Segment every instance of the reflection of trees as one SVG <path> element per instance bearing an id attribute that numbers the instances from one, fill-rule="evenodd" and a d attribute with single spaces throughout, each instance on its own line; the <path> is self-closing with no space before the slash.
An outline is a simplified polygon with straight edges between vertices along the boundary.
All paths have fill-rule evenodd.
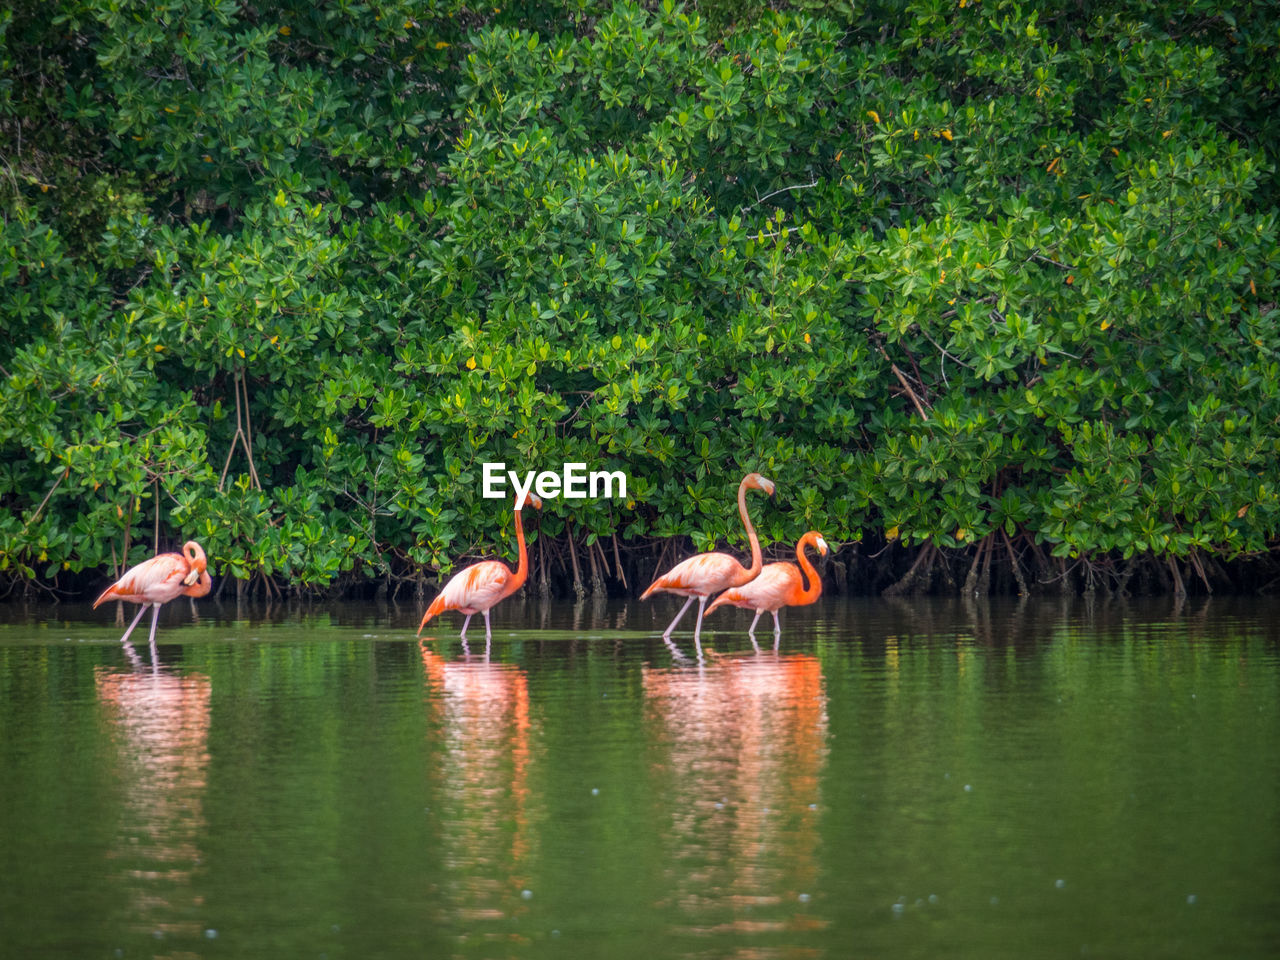
<path id="1" fill-rule="evenodd" d="M 654 751 L 654 779 L 669 781 L 659 793 L 670 800 L 670 822 L 663 841 L 670 897 L 664 904 L 679 910 L 687 932 L 702 934 L 737 932 L 780 934 L 819 922 L 808 914 L 801 897 L 815 891 L 819 878 L 819 789 L 827 758 L 827 716 L 820 662 L 810 655 L 759 654 L 718 658 L 694 668 L 646 669 L 642 678 Z"/>
<path id="2" fill-rule="evenodd" d="M 108 855 L 117 867 L 118 887 L 127 893 L 127 921 L 138 931 L 188 937 L 201 934 L 203 901 L 194 888 L 194 875 L 201 856 L 197 842 L 205 827 L 203 807 L 208 761 L 207 743 L 210 718 L 210 679 L 200 674 L 173 675 L 157 668 L 124 673 L 99 668 L 94 679 L 104 716 L 118 731 L 120 783 L 124 797 L 120 829 Z"/>
<path id="3" fill-rule="evenodd" d="M 514 665 L 492 662 L 486 657 L 447 661 L 430 650 L 426 641 L 419 643 L 429 692 L 429 706 L 441 746 L 441 760 L 430 772 L 441 825 L 441 854 L 445 888 L 437 903 L 444 922 L 494 920 L 523 910 L 521 893 L 528 883 L 526 872 L 530 854 L 529 803 L 530 730 L 528 681 L 524 671 Z"/>

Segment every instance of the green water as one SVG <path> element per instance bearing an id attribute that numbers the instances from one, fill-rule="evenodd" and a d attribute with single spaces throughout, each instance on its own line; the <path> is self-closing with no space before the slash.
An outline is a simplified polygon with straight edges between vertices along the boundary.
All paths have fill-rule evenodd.
<path id="1" fill-rule="evenodd" d="M 486 660 L 481 623 L 465 655 L 449 618 L 422 644 L 413 637 L 420 609 L 342 606 L 264 612 L 177 603 L 163 613 L 154 665 L 141 627 L 134 661 L 119 644 L 113 611 L 82 608 L 0 609 L 0 785 L 0 957 L 431 958 L 439 957 L 778 958 L 1276 957 L 1280 940 L 1280 605 L 1218 601 L 1148 606 L 900 604 L 833 599 L 785 614 L 781 648 L 751 649 L 741 611 L 717 611 L 699 663 L 687 632 L 670 649 L 658 636 L 675 604 L 548 605 L 510 601 L 495 613 L 496 636 Z"/>

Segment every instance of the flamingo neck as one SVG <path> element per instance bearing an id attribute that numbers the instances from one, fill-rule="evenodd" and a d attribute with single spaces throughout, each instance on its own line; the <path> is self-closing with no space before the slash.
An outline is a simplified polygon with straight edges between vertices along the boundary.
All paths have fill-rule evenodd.
<path id="1" fill-rule="evenodd" d="M 807 579 L 809 585 L 807 589 L 796 590 L 789 605 L 801 605 L 815 602 L 821 594 L 822 587 L 820 579 L 814 566 L 805 553 L 805 547 L 812 545 L 808 537 L 804 537 L 797 543 L 796 554 L 803 578 Z"/>
<path id="2" fill-rule="evenodd" d="M 756 578 L 762 569 L 763 565 L 761 550 L 757 536 L 749 517 L 746 502 L 746 479 L 739 486 L 738 498 L 739 512 L 748 536 L 751 553 L 751 565 L 743 570 L 741 577 L 736 585 L 742 585 Z"/>
<path id="3" fill-rule="evenodd" d="M 520 589 L 524 584 L 528 575 L 528 561 L 526 544 L 523 529 L 523 513 L 522 509 L 516 509 L 514 513 L 518 551 L 518 563 L 514 576 L 510 579 L 502 597 L 510 596 Z"/>

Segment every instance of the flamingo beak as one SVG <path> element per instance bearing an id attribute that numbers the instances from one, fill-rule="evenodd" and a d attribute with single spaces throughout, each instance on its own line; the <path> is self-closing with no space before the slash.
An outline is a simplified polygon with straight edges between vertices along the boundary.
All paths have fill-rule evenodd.
<path id="1" fill-rule="evenodd" d="M 824 538 L 818 537 L 816 541 L 820 554 L 825 556 L 829 551 L 829 548 Z"/>
<path id="2" fill-rule="evenodd" d="M 183 579 L 183 583 L 187 586 L 192 586 L 199 580 L 200 572 L 197 568 L 193 567 L 186 577 Z"/>
<path id="3" fill-rule="evenodd" d="M 775 484 L 766 478 L 760 477 L 759 481 L 760 487 L 767 495 L 772 496 L 775 491 Z"/>

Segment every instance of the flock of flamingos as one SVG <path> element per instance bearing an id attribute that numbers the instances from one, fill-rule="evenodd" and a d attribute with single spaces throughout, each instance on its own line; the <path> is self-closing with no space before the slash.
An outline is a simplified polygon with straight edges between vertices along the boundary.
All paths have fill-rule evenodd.
<path id="1" fill-rule="evenodd" d="M 756 612 L 748 632 L 754 644 L 754 627 L 765 610 L 773 615 L 775 645 L 781 633 L 778 612 L 782 607 L 812 604 L 821 595 L 821 582 L 804 549 L 811 546 L 824 556 L 829 548 L 819 531 L 805 532 L 795 547 L 799 568 L 789 562 L 763 564 L 759 542 L 747 512 L 746 490 L 756 489 L 772 496 L 775 484 L 758 473 L 749 473 L 740 481 L 737 506 L 750 543 L 751 564 L 745 568 L 737 559 L 721 552 L 702 553 L 686 559 L 656 578 L 641 596 L 641 600 L 662 591 L 688 598 L 662 636 L 667 641 L 695 598 L 700 605 L 693 638 L 700 654 L 700 633 L 703 616 L 726 603 Z M 120 640 L 125 643 L 149 606 L 153 607 L 149 644 L 154 645 L 160 605 L 181 596 L 202 597 L 209 593 L 212 585 L 205 553 L 197 542 L 187 541 L 180 552 L 159 554 L 129 569 L 97 598 L 94 607 L 111 600 L 139 603 L 140 609 Z M 514 505 L 518 563 L 514 572 L 500 561 L 486 560 L 470 565 L 453 576 L 426 610 L 418 630 L 419 635 L 432 618 L 452 609 L 465 615 L 461 635 L 464 642 L 471 617 L 479 612 L 485 618 L 486 642 L 491 639 L 489 609 L 521 588 L 529 573 L 521 510 L 528 504 L 539 510 L 543 504 L 537 496 L 528 494 Z M 720 595 L 707 608 L 707 600 L 716 593 Z"/>

